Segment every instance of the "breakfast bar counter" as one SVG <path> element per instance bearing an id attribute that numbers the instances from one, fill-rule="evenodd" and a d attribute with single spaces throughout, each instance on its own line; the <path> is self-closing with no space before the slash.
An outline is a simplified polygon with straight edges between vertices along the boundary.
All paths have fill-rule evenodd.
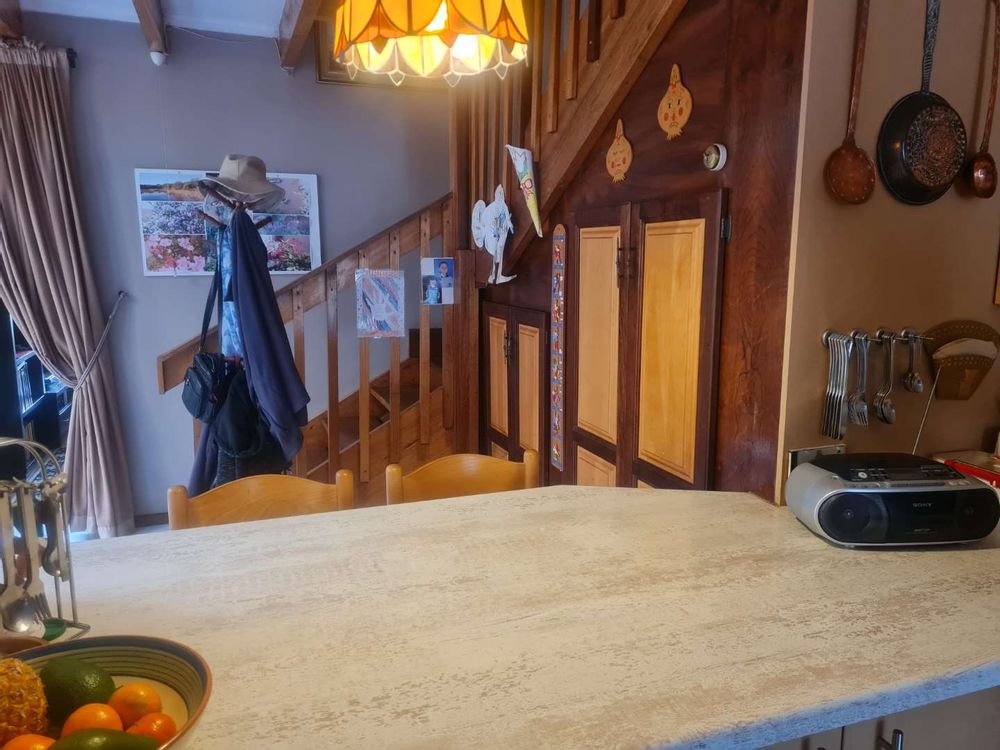
<path id="1" fill-rule="evenodd" d="M 269 748 L 727 748 L 755 748 L 1000 685 L 1000 556 L 996 536 L 979 545 L 948 550 L 856 551 L 835 548 L 806 531 L 786 510 L 742 494 L 558 487 L 81 543 L 73 549 L 81 616 L 99 634 L 132 633 L 176 639 L 200 651 L 214 672 L 214 694 L 187 747 L 193 750 L 253 750 Z"/>

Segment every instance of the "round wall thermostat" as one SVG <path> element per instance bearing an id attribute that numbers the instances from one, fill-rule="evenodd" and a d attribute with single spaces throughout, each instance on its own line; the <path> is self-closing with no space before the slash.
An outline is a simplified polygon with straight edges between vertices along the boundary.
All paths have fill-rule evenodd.
<path id="1" fill-rule="evenodd" d="M 727 162 L 727 150 L 725 146 L 721 144 L 714 144 L 705 149 L 703 155 L 703 162 L 706 169 L 717 172 L 722 170 Z"/>

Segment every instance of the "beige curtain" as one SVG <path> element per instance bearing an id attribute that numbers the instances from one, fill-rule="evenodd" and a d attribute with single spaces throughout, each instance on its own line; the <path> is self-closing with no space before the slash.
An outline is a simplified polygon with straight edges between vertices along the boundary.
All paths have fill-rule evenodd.
<path id="1" fill-rule="evenodd" d="M 0 299 L 47 368 L 75 391 L 66 456 L 72 529 L 112 537 L 134 529 L 132 498 L 123 445 L 113 375 L 108 355 L 102 355 L 82 386 L 78 381 L 94 352 L 104 324 L 83 233 L 81 207 L 77 198 L 71 138 L 68 60 L 64 49 L 46 49 L 30 43 L 0 42 Z"/>

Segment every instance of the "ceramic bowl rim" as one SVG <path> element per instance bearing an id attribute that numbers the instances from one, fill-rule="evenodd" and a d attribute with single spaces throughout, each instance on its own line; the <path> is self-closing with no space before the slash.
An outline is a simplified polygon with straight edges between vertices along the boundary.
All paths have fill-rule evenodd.
<path id="1" fill-rule="evenodd" d="M 190 712 L 187 720 L 174 737 L 160 747 L 160 750 L 169 750 L 191 730 L 200 719 L 211 696 L 213 685 L 213 678 L 211 670 L 204 658 L 191 647 L 173 640 L 151 636 L 123 635 L 102 635 L 85 637 L 77 639 L 47 644 L 13 654 L 10 658 L 27 661 L 38 656 L 53 654 L 69 654 L 91 647 L 104 647 L 129 646 L 150 648 L 172 654 L 189 662 L 196 670 L 202 673 L 204 693 L 200 702 L 194 711 Z"/>

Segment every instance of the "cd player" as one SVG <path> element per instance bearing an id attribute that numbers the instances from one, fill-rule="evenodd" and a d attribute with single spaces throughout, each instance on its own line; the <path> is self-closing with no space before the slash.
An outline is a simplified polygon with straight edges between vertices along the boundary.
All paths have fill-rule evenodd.
<path id="1" fill-rule="evenodd" d="M 804 525 L 820 536 L 842 546 L 879 546 L 949 544 L 977 541 L 989 535 L 1000 520 L 1000 500 L 995 490 L 977 479 L 963 475 L 947 465 L 923 457 L 894 453 L 859 453 L 820 456 L 812 462 L 797 466 L 791 473 L 786 484 L 785 494 L 788 507 Z"/>

